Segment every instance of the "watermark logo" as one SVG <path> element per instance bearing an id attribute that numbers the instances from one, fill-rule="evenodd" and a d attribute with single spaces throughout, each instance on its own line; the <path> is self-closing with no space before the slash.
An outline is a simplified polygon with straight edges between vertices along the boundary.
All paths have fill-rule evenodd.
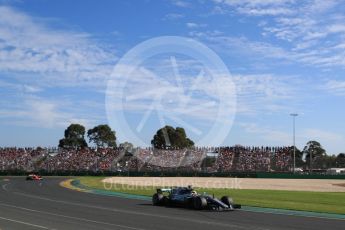
<path id="1" fill-rule="evenodd" d="M 141 190 L 152 190 L 158 188 L 183 187 L 187 187 L 191 185 L 197 189 L 201 191 L 211 189 L 242 189 L 241 184 L 243 179 L 239 178 L 219 178 L 215 179 L 203 178 L 196 178 L 162 177 L 153 177 L 149 178 L 145 177 L 132 178 L 129 180 L 125 177 L 115 177 L 111 178 L 103 179 L 103 188 L 106 190 L 136 191 Z"/>
<path id="2" fill-rule="evenodd" d="M 165 126 L 173 124 L 186 129 L 187 133 L 191 135 L 196 146 L 218 146 L 222 144 L 230 131 L 236 110 L 236 90 L 229 71 L 225 64 L 217 54 L 209 48 L 197 41 L 189 38 L 173 36 L 164 36 L 147 40 L 137 45 L 130 50 L 118 61 L 108 82 L 106 96 L 106 108 L 108 123 L 120 134 L 122 139 L 132 142 L 135 146 L 151 146 L 151 139 L 156 130 Z M 168 135 L 163 135 L 168 146 L 170 141 Z"/>

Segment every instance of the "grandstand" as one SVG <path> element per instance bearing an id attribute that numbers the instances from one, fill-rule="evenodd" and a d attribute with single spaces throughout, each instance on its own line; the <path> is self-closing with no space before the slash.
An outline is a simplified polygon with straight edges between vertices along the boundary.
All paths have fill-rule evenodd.
<path id="1" fill-rule="evenodd" d="M 132 150 L 134 151 L 127 155 L 125 150 L 120 148 L 105 148 L 57 149 L 55 150 L 43 148 L 0 148 L 0 169 L 3 171 L 45 171 L 49 172 L 70 171 L 74 172 L 87 171 L 94 172 L 107 171 L 111 172 L 120 171 L 152 172 L 167 171 L 202 172 L 269 172 L 273 171 L 282 172 L 287 172 L 291 171 L 292 160 L 291 147 L 250 147 L 235 146 L 231 147 L 207 148 L 176 149 L 162 150 L 147 148 L 139 148 Z"/>

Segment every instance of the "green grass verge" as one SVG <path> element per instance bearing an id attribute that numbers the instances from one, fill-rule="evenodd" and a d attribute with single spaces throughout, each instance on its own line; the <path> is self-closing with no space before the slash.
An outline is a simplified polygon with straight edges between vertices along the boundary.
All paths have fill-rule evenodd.
<path id="1" fill-rule="evenodd" d="M 209 194 L 213 194 L 217 197 L 220 197 L 224 195 L 228 195 L 232 197 L 236 203 L 248 206 L 255 206 L 260 207 L 284 209 L 306 211 L 341 214 L 345 214 L 345 193 L 337 192 L 316 192 L 294 191 L 261 190 L 237 189 L 206 189 L 198 190 L 196 187 L 197 192 L 206 192 Z M 105 184 L 101 181 L 105 177 L 79 177 L 79 179 L 82 184 L 91 188 L 126 193 L 131 194 L 152 196 L 155 191 L 156 187 L 132 187 L 128 185 L 114 184 L 115 185 Z"/>

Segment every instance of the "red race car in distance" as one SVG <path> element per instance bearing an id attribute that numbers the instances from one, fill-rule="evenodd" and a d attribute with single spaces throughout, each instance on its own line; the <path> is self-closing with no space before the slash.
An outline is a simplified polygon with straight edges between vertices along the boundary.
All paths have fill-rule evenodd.
<path id="1" fill-rule="evenodd" d="M 38 175 L 34 174 L 29 174 L 26 178 L 26 180 L 42 180 L 42 177 Z"/>

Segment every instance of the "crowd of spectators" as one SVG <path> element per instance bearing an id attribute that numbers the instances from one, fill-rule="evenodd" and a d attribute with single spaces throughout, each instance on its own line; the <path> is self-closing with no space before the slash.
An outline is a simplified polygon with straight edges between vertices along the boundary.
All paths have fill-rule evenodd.
<path id="1" fill-rule="evenodd" d="M 272 170 L 277 171 L 287 171 L 291 169 L 291 165 L 293 164 L 293 160 L 291 156 L 291 148 L 289 147 L 279 147 L 275 149 L 275 153 L 272 158 L 272 162 L 273 162 L 272 166 Z"/>
<path id="2" fill-rule="evenodd" d="M 208 165 L 208 171 L 217 172 L 253 172 L 260 171 L 264 172 L 275 171 L 287 171 L 291 170 L 292 159 L 290 147 L 254 147 L 232 146 L 234 147 L 203 148 L 159 150 L 150 148 L 145 149 L 137 148 L 130 152 L 123 149 L 113 148 L 94 148 L 72 149 L 16 148 L 0 148 L 0 170 L 4 171 L 9 170 L 16 170 L 31 171 L 35 170 L 56 171 L 91 171 L 95 172 L 100 171 L 168 171 L 180 170 L 187 171 L 199 171 L 203 170 L 203 163 L 207 157 L 209 159 L 208 153 L 213 153 L 213 157 L 212 166 Z"/>
<path id="3" fill-rule="evenodd" d="M 187 150 L 183 159 L 179 167 L 181 170 L 186 171 L 200 171 L 202 167 L 202 163 L 206 156 L 206 151 L 201 149 L 191 149 Z"/>
<path id="4" fill-rule="evenodd" d="M 151 158 L 146 162 L 145 167 L 146 170 L 151 171 L 151 170 L 156 171 L 160 169 L 169 168 L 167 169 L 175 168 L 179 167 L 184 156 L 187 150 L 183 149 L 181 150 L 152 150 L 151 154 Z"/>
<path id="5" fill-rule="evenodd" d="M 234 152 L 233 148 L 229 147 L 222 147 L 224 148 L 220 148 L 217 152 L 218 152 L 218 156 L 213 167 L 214 170 L 212 171 L 231 171 L 233 167 L 234 153 Z"/>
<path id="6" fill-rule="evenodd" d="M 19 170 L 28 171 L 32 170 L 34 168 L 34 164 L 43 157 L 47 154 L 47 149 L 37 148 L 18 148 L 12 147 L 14 148 L 0 148 L 0 170 L 5 171 Z"/>
<path id="7" fill-rule="evenodd" d="M 247 172 L 258 171 L 270 171 L 271 165 L 271 153 L 268 149 L 264 148 L 252 147 L 254 148 L 237 148 L 236 151 L 236 162 L 234 170 L 237 171 Z"/>
<path id="8" fill-rule="evenodd" d="M 119 154 L 119 150 L 110 148 L 100 148 L 96 149 L 90 148 L 85 148 L 81 149 L 71 150 L 64 149 L 60 149 L 57 154 L 49 155 L 42 161 L 37 166 L 38 169 L 42 169 L 48 171 L 111 171 L 114 161 L 118 158 Z"/>

